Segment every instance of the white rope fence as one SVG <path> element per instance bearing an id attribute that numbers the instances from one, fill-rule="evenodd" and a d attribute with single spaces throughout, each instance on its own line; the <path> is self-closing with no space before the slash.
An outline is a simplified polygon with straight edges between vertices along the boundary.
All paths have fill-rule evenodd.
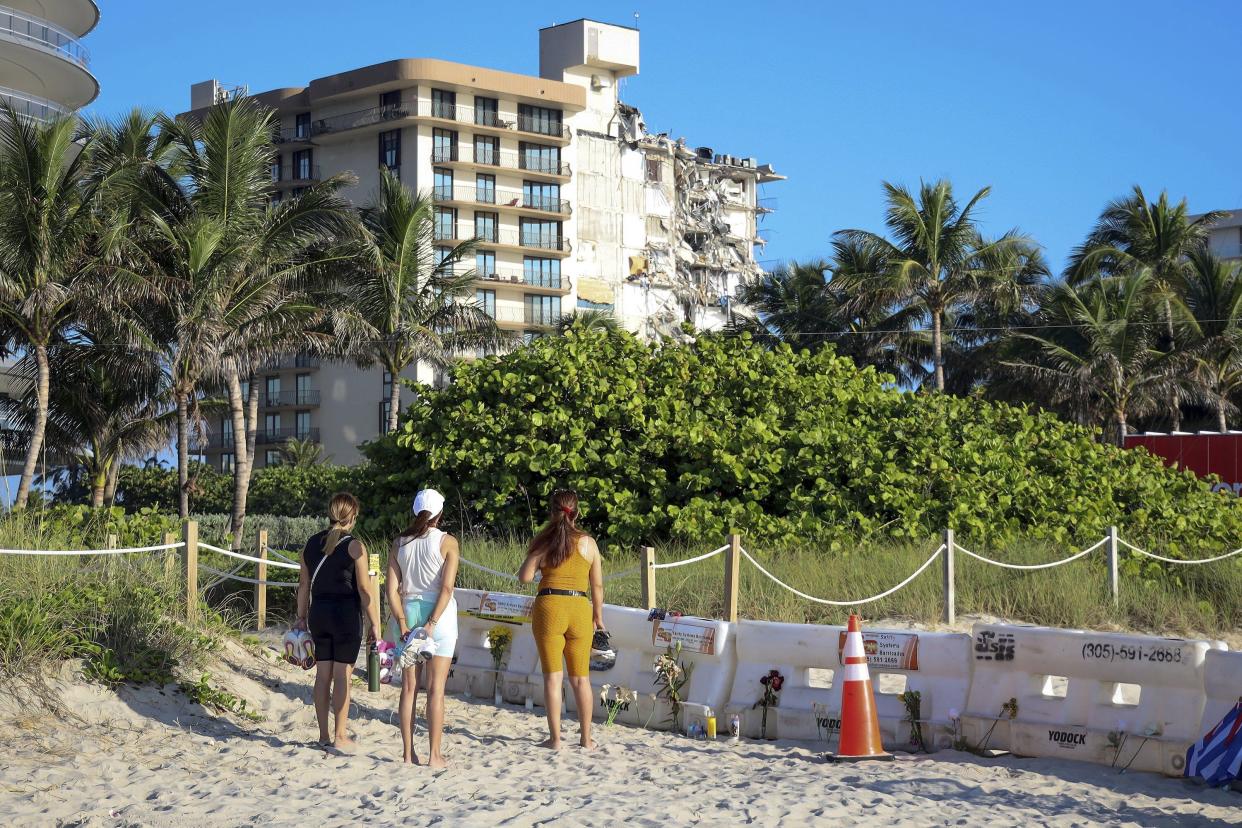
<path id="1" fill-rule="evenodd" d="M 300 565 L 295 563 L 288 563 L 267 559 L 267 560 L 226 549 L 199 541 L 199 548 L 208 550 L 236 559 L 264 564 L 275 567 L 296 570 L 300 569 Z"/>
<path id="2" fill-rule="evenodd" d="M 747 560 L 757 569 L 776 584 L 806 600 L 825 605 L 847 607 L 874 602 L 893 594 L 906 586 L 921 574 L 945 551 L 946 546 L 942 544 L 934 553 L 905 580 L 888 590 L 872 597 L 849 601 L 839 601 L 819 598 L 806 594 L 783 582 L 765 568 L 745 549 L 740 550 L 743 557 Z"/>
<path id="3" fill-rule="evenodd" d="M 1173 559 L 1144 550 L 1125 541 L 1119 539 L 1119 543 L 1139 554 L 1167 563 L 1173 564 L 1188 565 L 1205 564 L 1227 559 L 1242 553 L 1242 548 L 1236 549 L 1232 551 L 1212 558 L 1191 560 L 1187 559 Z"/>
<path id="4" fill-rule="evenodd" d="M 32 556 L 71 556 L 94 555 L 111 555 L 161 551 L 185 547 L 184 541 L 150 546 L 104 549 L 66 550 L 36 550 L 14 549 L 0 549 L 0 554 Z"/>
<path id="5" fill-rule="evenodd" d="M 224 580 L 229 579 L 255 585 L 260 585 L 268 587 L 286 587 L 295 588 L 299 586 L 298 582 L 287 582 L 255 579 L 235 574 L 236 570 L 232 572 L 225 572 L 200 564 L 198 569 L 220 577 L 215 582 L 204 589 L 208 589 L 220 583 Z"/>
<path id="6" fill-rule="evenodd" d="M 714 557 L 728 550 L 730 546 L 726 545 L 704 554 L 691 558 L 673 562 L 652 564 L 655 570 L 670 569 L 692 564 Z"/>
<path id="7" fill-rule="evenodd" d="M 1048 569 L 1067 564 L 1081 558 L 1102 547 L 1108 542 L 1109 538 L 1107 537 L 1095 544 L 1075 554 L 1061 560 L 1042 564 L 1013 564 L 994 560 L 975 553 L 955 543 L 954 548 L 970 557 L 990 565 L 1012 570 L 1029 571 Z"/>

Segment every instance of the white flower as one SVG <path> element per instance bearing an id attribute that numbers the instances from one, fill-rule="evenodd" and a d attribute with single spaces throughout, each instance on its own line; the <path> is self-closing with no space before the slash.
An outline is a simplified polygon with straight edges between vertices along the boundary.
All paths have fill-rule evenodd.
<path id="1" fill-rule="evenodd" d="M 949 719 L 954 720 L 960 718 L 960 712 L 955 708 L 951 708 L 948 713 Z"/>

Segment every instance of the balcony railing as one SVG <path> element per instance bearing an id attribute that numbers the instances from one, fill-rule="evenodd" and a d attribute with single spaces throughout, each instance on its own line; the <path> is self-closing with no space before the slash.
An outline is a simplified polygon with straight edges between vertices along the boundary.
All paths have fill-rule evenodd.
<path id="1" fill-rule="evenodd" d="M 478 125 L 563 140 L 570 139 L 570 129 L 561 122 L 546 122 L 540 119 L 496 117 L 484 117 L 482 124 L 476 123 L 474 108 L 429 102 L 407 101 L 396 104 L 372 107 L 338 115 L 313 120 L 311 124 L 311 137 L 354 129 L 413 117 L 441 119 L 469 125 Z"/>
<path id="2" fill-rule="evenodd" d="M 432 163 L 448 163 L 464 160 L 479 165 L 544 174 L 566 176 L 571 175 L 571 168 L 568 162 L 512 151 L 491 149 L 483 147 L 473 147 L 467 158 L 460 158 L 456 147 L 434 147 L 432 151 Z"/>
<path id="3" fill-rule="evenodd" d="M 318 428 L 302 429 L 291 428 L 293 429 L 279 429 L 259 431 L 256 435 L 256 445 L 271 445 L 284 443 L 294 439 L 316 443 L 320 441 Z"/>
<path id="4" fill-rule="evenodd" d="M 274 144 L 309 143 L 311 138 L 311 132 L 309 124 L 304 126 L 285 129 L 280 129 L 275 131 L 272 139 Z"/>
<path id="5" fill-rule="evenodd" d="M 266 371 L 301 368 L 310 369 L 319 367 L 321 363 L 320 357 L 304 354 L 280 358 L 269 362 L 262 366 L 262 370 Z"/>
<path id="6" fill-rule="evenodd" d="M 1229 259 L 1235 259 L 1242 258 L 1242 243 L 1218 243 L 1210 245 L 1210 249 L 1213 254 L 1220 258 Z"/>
<path id="7" fill-rule="evenodd" d="M 89 67 L 90 58 L 88 50 L 69 32 L 45 20 L 0 5 L 0 37 L 6 37 L 51 51 L 85 69 Z"/>
<path id="8" fill-rule="evenodd" d="M 12 107 L 18 117 L 37 122 L 44 123 L 54 119 L 67 116 L 71 110 L 49 100 L 34 96 L 6 87 L 0 86 L 0 100 Z"/>
<path id="9" fill-rule="evenodd" d="M 272 165 L 272 183 L 311 182 L 320 181 L 320 170 L 319 165 L 299 164 Z"/>
<path id="10" fill-rule="evenodd" d="M 314 390 L 286 391 L 273 394 L 263 394 L 260 398 L 260 405 L 265 408 L 284 407 L 317 406 L 320 402 L 320 390 Z"/>
<path id="11" fill-rule="evenodd" d="M 513 285 L 518 285 L 559 290 L 569 290 L 570 282 L 568 277 L 557 275 L 553 276 L 529 274 L 519 267 L 513 267 L 493 266 L 490 270 L 476 269 L 476 278 L 480 281 L 493 282 L 500 286 Z"/>
<path id="12" fill-rule="evenodd" d="M 523 231 L 513 228 L 501 227 L 483 237 L 477 237 L 482 245 L 497 244 L 541 250 L 571 251 L 570 239 L 564 236 L 551 236 L 533 231 Z M 473 227 L 455 226 L 448 227 L 438 224 L 433 231 L 434 240 L 441 241 L 463 240 L 476 237 Z"/>
<path id="13" fill-rule="evenodd" d="M 555 325 L 559 315 L 543 311 L 542 309 L 534 310 L 528 307 L 519 308 L 511 307 L 499 307 L 492 316 L 497 322 L 523 325 L 531 327 L 551 327 Z"/>
<path id="14" fill-rule="evenodd" d="M 506 207 L 517 207 L 566 215 L 572 213 L 569 200 L 516 190 L 491 187 L 483 188 L 467 185 L 443 186 L 433 187 L 433 200 L 468 202 Z"/>

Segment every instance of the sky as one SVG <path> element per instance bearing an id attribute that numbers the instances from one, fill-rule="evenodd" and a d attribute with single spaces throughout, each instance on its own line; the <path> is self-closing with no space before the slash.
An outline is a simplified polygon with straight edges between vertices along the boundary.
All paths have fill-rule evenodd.
<path id="1" fill-rule="evenodd" d="M 986 234 L 1018 228 L 1042 244 L 1056 272 L 1106 203 L 1140 184 L 1153 198 L 1162 188 L 1195 210 L 1242 208 L 1242 108 L 1238 96 L 1242 1 L 1212 0 L 1178 3 L 1129 0 L 998 2 L 994 0 L 657 3 L 646 2 L 430 3 L 393 0 L 173 3 L 144 0 L 100 0 L 101 24 L 85 39 L 102 92 L 87 112 L 114 118 L 134 106 L 178 112 L 188 109 L 190 84 L 212 78 L 259 92 L 394 58 L 433 57 L 526 74 L 538 74 L 538 28 L 587 16 L 641 28 L 641 74 L 623 81 L 622 99 L 642 110 L 649 129 L 736 156 L 753 156 L 789 178 L 763 188 L 778 208 L 761 226 L 770 243 L 756 255 L 766 262 L 826 258 L 835 229 L 883 229 L 883 180 L 916 188 L 920 180 L 949 179 L 963 201 L 984 185 L 993 188 L 980 213 Z"/>

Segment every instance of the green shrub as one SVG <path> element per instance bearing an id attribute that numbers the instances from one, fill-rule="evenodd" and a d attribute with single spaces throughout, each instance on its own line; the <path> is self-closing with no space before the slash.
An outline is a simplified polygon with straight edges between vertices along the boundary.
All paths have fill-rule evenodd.
<path id="1" fill-rule="evenodd" d="M 459 365 L 448 388 L 420 393 L 398 432 L 369 444 L 370 483 L 363 491 L 366 526 L 377 532 L 392 531 L 407 520 L 409 498 L 417 488 L 431 484 L 446 493 L 450 520 L 461 530 L 526 534 L 543 520 L 546 498 L 556 487 L 574 487 L 583 497 L 584 523 L 601 537 L 625 544 L 664 539 L 717 542 L 734 527 L 764 543 L 812 540 L 841 552 L 857 537 L 922 538 L 952 526 L 965 543 L 989 543 L 1020 536 L 1057 541 L 1096 540 L 1116 523 L 1133 543 L 1162 542 L 1166 550 L 1220 549 L 1242 536 L 1242 509 L 1235 498 L 1222 498 L 1188 473 L 1172 472 L 1143 451 L 1125 451 L 1099 443 L 1094 433 L 1043 413 L 973 399 L 895 391 L 884 377 L 830 354 L 759 348 L 745 336 L 701 335 L 692 345 L 642 344 L 631 336 L 570 332 L 503 355 Z"/>
<path id="2" fill-rule="evenodd" d="M 248 512 L 298 516 L 305 515 L 319 516 L 325 514 L 330 497 L 337 491 L 354 489 L 367 473 L 366 468 L 321 464 L 308 468 L 280 465 L 257 469 L 252 476 L 247 500 Z M 174 513 L 178 510 L 176 468 L 124 466 L 119 472 L 117 502 L 131 512 L 146 508 L 165 513 Z M 233 476 L 194 462 L 191 467 L 192 485 L 190 509 L 197 513 L 230 513 L 232 508 Z"/>

